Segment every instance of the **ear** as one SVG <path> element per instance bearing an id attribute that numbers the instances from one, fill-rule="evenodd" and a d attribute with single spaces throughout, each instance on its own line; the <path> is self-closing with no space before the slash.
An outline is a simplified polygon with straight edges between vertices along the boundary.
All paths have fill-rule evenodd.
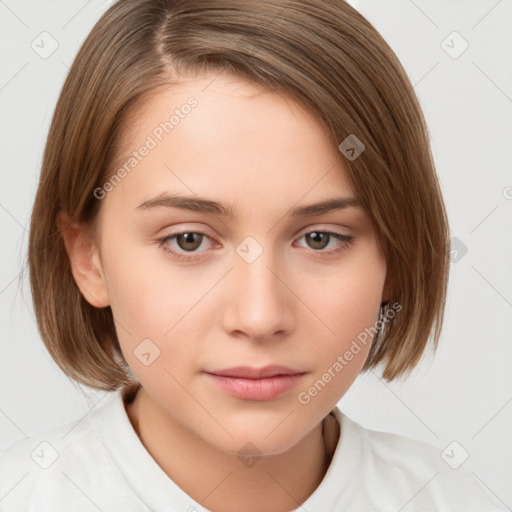
<path id="1" fill-rule="evenodd" d="M 61 233 L 70 262 L 72 273 L 76 283 L 85 299 L 92 305 L 98 308 L 102 308 L 107 307 L 110 303 L 107 286 L 102 267 L 97 246 L 94 240 L 88 235 L 86 230 L 80 223 L 72 221 L 69 215 L 62 212 L 57 215 L 57 225 Z"/>

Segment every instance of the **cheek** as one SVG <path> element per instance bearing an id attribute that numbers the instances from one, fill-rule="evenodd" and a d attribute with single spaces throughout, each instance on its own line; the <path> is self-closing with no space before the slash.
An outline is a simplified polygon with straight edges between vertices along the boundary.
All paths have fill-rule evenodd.
<path id="1" fill-rule="evenodd" d="M 337 383 L 328 388 L 336 388 L 337 393 L 348 388 L 360 371 L 367 357 L 375 331 L 374 326 L 378 318 L 386 272 L 385 263 L 380 257 L 375 249 L 370 249 L 366 252 L 359 252 L 356 257 L 345 259 L 346 265 L 341 266 L 335 278 L 324 281 L 321 287 L 316 286 L 315 293 L 311 293 L 311 286 L 315 281 L 310 282 L 309 302 L 323 324 L 325 328 L 315 347 L 310 347 L 310 356 L 312 361 L 316 361 L 315 370 L 316 377 L 321 376 L 322 381 Z"/>
<path id="2" fill-rule="evenodd" d="M 334 406 L 347 391 L 359 374 L 367 358 L 371 345 L 374 325 L 378 317 L 380 302 L 380 297 L 373 293 L 368 293 L 366 288 L 359 288 L 353 289 L 345 288 L 345 295 L 337 295 L 337 300 L 327 301 L 328 297 L 324 295 L 325 309 L 324 322 L 330 327 L 322 337 L 314 333 L 310 335 L 315 337 L 315 343 L 309 345 L 305 351 L 309 353 L 307 357 L 309 361 L 314 362 L 311 375 L 300 389 L 296 398 L 298 403 L 304 408 L 304 413 L 319 410 L 327 411 Z"/>
<path id="3" fill-rule="evenodd" d="M 328 327 L 334 345 L 343 344 L 355 337 L 367 327 L 372 325 L 377 321 L 386 274 L 385 262 L 377 255 L 375 250 L 370 250 L 365 253 L 361 252 L 345 260 L 344 264 L 340 266 L 336 273 L 331 273 L 330 279 L 325 279 L 320 286 L 312 280 L 309 284 L 308 302 L 312 304 L 311 309 L 317 312 L 318 316 Z M 311 293 L 311 286 L 315 286 L 314 293 Z M 307 291 L 304 287 L 303 294 Z"/>
<path id="4" fill-rule="evenodd" d="M 108 282 L 108 291 L 112 309 L 117 321 L 125 327 L 125 331 L 142 336 L 164 336 L 190 309 L 191 305 L 199 299 L 201 283 L 194 282 L 194 286 L 188 286 L 181 269 L 170 264 L 165 258 L 164 252 L 155 245 L 148 246 L 148 242 L 130 239 L 130 230 L 126 227 L 112 233 L 104 257 L 104 266 Z M 120 236 L 124 232 L 128 234 Z"/>
<path id="5" fill-rule="evenodd" d="M 143 385 L 152 386 L 166 378 L 172 384 L 169 372 L 179 378 L 197 366 L 197 357 L 208 330 L 213 329 L 213 323 L 204 320 L 213 316 L 211 291 L 219 280 L 219 271 L 201 271 L 171 264 L 156 248 L 148 251 L 147 247 L 123 251 L 122 254 L 111 252 L 106 262 L 112 311 L 115 319 L 119 342 L 126 361 Z"/>

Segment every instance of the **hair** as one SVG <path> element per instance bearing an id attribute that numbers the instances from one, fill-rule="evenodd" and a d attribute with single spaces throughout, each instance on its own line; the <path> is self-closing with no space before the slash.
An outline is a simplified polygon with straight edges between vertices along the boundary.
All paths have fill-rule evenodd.
<path id="1" fill-rule="evenodd" d="M 352 134 L 364 144 L 364 150 L 356 159 L 348 159 L 340 150 L 339 157 L 348 174 L 351 187 L 373 223 L 379 250 L 387 262 L 386 284 L 390 286 L 391 300 L 401 306 L 400 313 L 387 320 L 374 338 L 362 372 L 383 365 L 382 376 L 389 381 L 409 373 L 418 363 L 429 342 L 436 349 L 443 321 L 449 269 L 449 226 L 429 142 L 428 130 L 415 91 L 397 57 L 372 24 L 343 0 L 284 0 L 249 2 L 242 0 L 119 0 L 109 7 L 89 33 L 72 64 L 56 104 L 44 151 L 41 173 L 30 222 L 28 261 L 34 310 L 42 340 L 59 367 L 75 381 L 97 389 L 112 391 L 133 382 L 119 345 L 111 307 L 97 308 L 86 302 L 75 282 L 57 218 L 62 211 L 94 233 L 100 202 L 92 192 L 113 175 L 128 117 L 159 89 L 169 87 L 192 73 L 225 72 L 296 100 L 319 121 L 336 147 Z"/>

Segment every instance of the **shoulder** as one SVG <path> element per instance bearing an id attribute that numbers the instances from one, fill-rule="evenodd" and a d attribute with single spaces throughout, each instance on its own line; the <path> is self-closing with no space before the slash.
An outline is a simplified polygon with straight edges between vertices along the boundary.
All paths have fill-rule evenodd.
<path id="1" fill-rule="evenodd" d="M 101 423 L 104 411 L 111 406 L 116 397 L 107 395 L 103 401 L 104 403 L 81 418 L 50 431 L 25 438 L 17 441 L 0 452 L 0 490 L 1 508 L 3 512 L 26 511 L 51 511 L 57 512 L 71 509 L 81 511 L 102 509 L 107 510 L 114 505 L 105 497 L 117 488 L 125 488 L 126 484 L 102 440 Z M 145 510 L 145 508 L 129 508 L 125 510 Z"/>
<path id="2" fill-rule="evenodd" d="M 462 446 L 458 449 L 447 451 L 433 444 L 396 433 L 383 432 L 366 428 L 339 411 L 337 415 L 345 435 L 353 441 L 356 439 L 359 447 L 359 466 L 361 471 L 360 478 L 354 479 L 354 485 L 370 495 L 370 500 L 386 497 L 393 506 L 403 507 L 404 512 L 411 510 L 424 510 L 477 512 L 508 510 L 503 503 L 482 486 L 474 476 L 466 462 Z"/>

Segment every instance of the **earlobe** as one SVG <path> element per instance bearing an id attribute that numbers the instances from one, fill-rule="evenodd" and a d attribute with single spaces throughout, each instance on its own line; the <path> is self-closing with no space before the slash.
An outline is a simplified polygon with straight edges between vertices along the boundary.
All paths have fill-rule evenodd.
<path id="1" fill-rule="evenodd" d="M 68 215 L 61 212 L 58 216 L 57 220 L 57 224 L 62 237 L 69 260 L 73 276 L 76 283 L 85 299 L 92 305 L 98 308 L 102 308 L 107 307 L 110 303 L 107 286 L 99 254 L 98 248 L 94 240 L 88 235 L 86 230 L 80 223 L 72 221 Z"/>

